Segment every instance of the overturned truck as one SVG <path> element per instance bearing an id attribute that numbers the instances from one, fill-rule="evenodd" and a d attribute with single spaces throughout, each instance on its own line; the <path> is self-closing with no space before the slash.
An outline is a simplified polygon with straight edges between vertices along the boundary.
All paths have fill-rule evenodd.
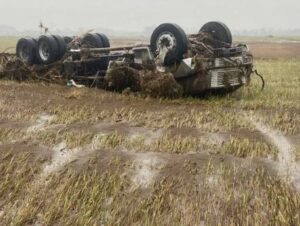
<path id="1" fill-rule="evenodd" d="M 16 51 L 17 59 L 23 62 L 31 70 L 38 70 L 43 71 L 55 68 L 61 78 L 92 86 L 96 86 L 101 88 L 120 91 L 125 90 L 148 92 L 154 96 L 177 96 L 182 94 L 197 95 L 209 91 L 233 91 L 250 82 L 250 77 L 253 71 L 253 57 L 246 44 L 233 45 L 231 32 L 227 26 L 220 22 L 209 22 L 204 25 L 197 34 L 187 35 L 179 25 L 168 23 L 162 24 L 155 29 L 151 37 L 150 44 L 129 46 L 111 47 L 110 42 L 106 35 L 95 33 L 88 33 L 81 37 L 63 37 L 56 35 L 42 35 L 38 39 L 28 38 L 21 38 L 17 44 Z"/>

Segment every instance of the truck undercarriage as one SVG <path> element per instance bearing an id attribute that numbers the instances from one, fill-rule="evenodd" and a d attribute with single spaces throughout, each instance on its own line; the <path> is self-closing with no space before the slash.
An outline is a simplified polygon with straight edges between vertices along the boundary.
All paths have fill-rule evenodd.
<path id="1" fill-rule="evenodd" d="M 196 95 L 209 91 L 218 90 L 233 91 L 250 82 L 250 77 L 253 71 L 253 58 L 246 44 L 233 45 L 231 32 L 225 24 L 218 22 L 209 22 L 202 27 L 198 34 L 188 35 L 176 24 L 162 24 L 155 29 L 151 37 L 150 44 L 130 46 L 110 47 L 110 42 L 105 34 L 89 33 L 81 37 L 63 37 L 56 35 L 41 35 L 39 39 L 27 38 L 20 39 L 16 48 L 16 55 L 2 55 L 1 60 L 0 77 L 22 77 L 17 70 L 23 69 L 33 72 L 42 71 L 49 77 L 35 72 L 36 76 L 51 80 L 70 80 L 90 86 L 95 86 L 106 89 L 121 91 L 127 89 L 139 92 L 147 79 L 141 83 L 141 75 L 152 73 L 152 80 L 163 74 L 168 75 L 181 94 Z M 56 74 L 53 78 L 48 74 Z M 54 67 L 57 73 L 52 73 Z M 16 67 L 16 61 L 20 62 Z"/>

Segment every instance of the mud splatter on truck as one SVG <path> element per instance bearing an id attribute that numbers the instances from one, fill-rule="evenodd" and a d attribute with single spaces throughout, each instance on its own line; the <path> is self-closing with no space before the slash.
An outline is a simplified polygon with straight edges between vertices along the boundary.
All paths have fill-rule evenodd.
<path id="1" fill-rule="evenodd" d="M 16 55 L 1 55 L 2 62 L 0 70 L 0 76 L 21 80 L 31 78 L 54 82 L 71 81 L 75 83 L 81 83 L 88 86 L 117 91 L 141 92 L 154 97 L 177 97 L 183 95 L 196 95 L 210 91 L 233 91 L 250 82 L 250 78 L 253 71 L 253 57 L 246 44 L 233 45 L 231 32 L 227 26 L 220 22 L 207 22 L 197 34 L 187 35 L 182 28 L 175 24 L 169 23 L 162 24 L 155 29 L 151 37 L 149 45 L 143 45 L 112 47 L 108 38 L 105 34 L 88 33 L 81 37 L 63 37 L 56 35 L 42 35 L 38 39 L 30 38 L 22 38 L 17 42 Z"/>

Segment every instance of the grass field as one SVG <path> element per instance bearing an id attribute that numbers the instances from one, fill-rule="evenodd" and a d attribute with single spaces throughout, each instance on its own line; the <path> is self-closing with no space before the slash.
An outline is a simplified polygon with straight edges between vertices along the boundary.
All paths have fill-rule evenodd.
<path id="1" fill-rule="evenodd" d="M 279 59 L 260 59 L 255 62 L 257 70 L 264 75 L 267 84 L 265 90 L 261 93 L 259 79 L 253 76 L 251 86 L 243 88 L 232 94 L 220 97 L 165 99 L 153 99 L 134 94 L 125 95 L 87 88 L 75 89 L 57 85 L 32 82 L 19 83 L 12 81 L 0 80 L 0 225 L 204 225 L 300 225 L 300 58 L 281 58 Z"/>
<path id="2" fill-rule="evenodd" d="M 2 36 L 1 38 L 0 36 L 0 52 L 6 51 L 10 52 L 15 51 L 14 48 L 15 47 L 17 42 L 19 38 L 17 37 L 11 37 L 7 36 L 9 37 Z"/>

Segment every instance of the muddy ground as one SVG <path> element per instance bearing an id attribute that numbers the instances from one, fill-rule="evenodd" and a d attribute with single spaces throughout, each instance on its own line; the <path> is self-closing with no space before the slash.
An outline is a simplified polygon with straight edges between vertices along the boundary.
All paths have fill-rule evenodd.
<path id="1" fill-rule="evenodd" d="M 249 46 L 255 57 L 260 58 L 268 59 L 289 58 L 299 58 L 300 56 L 300 43 L 298 42 L 293 43 L 285 42 L 272 42 L 274 43 L 268 42 L 255 42 L 251 41 L 253 42 L 248 42 Z"/>
<path id="2" fill-rule="evenodd" d="M 69 88 L 65 86 L 35 82 L 0 81 L 0 167 L 1 171 L 0 188 L 0 225 L 219 225 L 298 225 L 300 221 L 300 102 L 299 83 L 300 60 L 291 58 L 282 59 L 260 59 L 256 62 L 258 70 L 265 75 L 267 86 L 264 92 L 259 92 L 259 80 L 253 78 L 252 85 L 229 95 L 204 97 L 188 97 L 169 100 L 142 96 L 132 93 L 120 94 L 97 89 L 81 88 Z M 281 43 L 277 54 L 271 49 L 276 48 L 277 44 L 267 44 L 261 45 L 251 44 L 257 56 L 272 58 L 296 56 L 298 49 L 293 47 L 286 49 Z"/>

